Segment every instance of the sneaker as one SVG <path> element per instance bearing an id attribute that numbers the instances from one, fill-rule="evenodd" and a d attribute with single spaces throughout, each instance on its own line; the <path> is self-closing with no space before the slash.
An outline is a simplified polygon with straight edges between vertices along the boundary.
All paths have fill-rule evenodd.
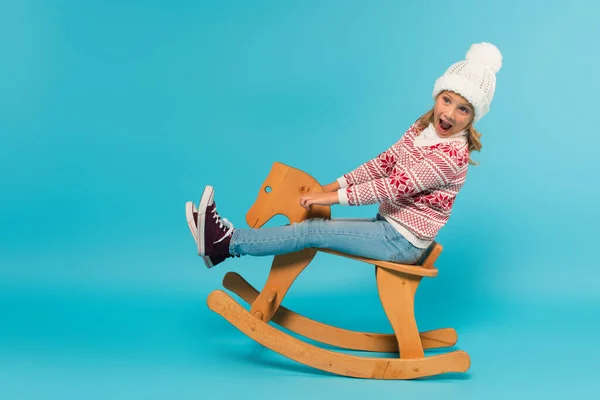
<path id="1" fill-rule="evenodd" d="M 198 254 L 203 257 L 208 268 L 211 268 L 226 259 L 234 256 L 229 253 L 229 245 L 234 229 L 234 225 L 225 218 L 221 218 L 216 209 L 216 204 L 214 201 L 214 189 L 207 185 L 202 196 L 197 210 L 196 233 L 198 249 Z"/>
<path id="2" fill-rule="evenodd" d="M 197 222 L 198 212 L 196 207 L 194 203 L 189 200 L 186 204 L 186 217 L 188 226 L 192 235 L 198 248 L 198 233 Z M 207 268 L 211 268 L 225 260 L 228 256 L 216 256 L 212 257 L 206 256 L 201 256 Z"/>

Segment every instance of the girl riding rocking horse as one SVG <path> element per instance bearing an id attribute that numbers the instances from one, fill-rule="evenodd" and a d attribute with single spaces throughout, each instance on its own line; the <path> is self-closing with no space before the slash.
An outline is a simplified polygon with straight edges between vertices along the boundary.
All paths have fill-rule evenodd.
<path id="1" fill-rule="evenodd" d="M 469 164 L 475 164 L 470 158 L 471 152 L 481 150 L 480 134 L 473 125 L 489 111 L 496 85 L 496 74 L 502 66 L 502 55 L 496 47 L 488 42 L 471 45 L 465 59 L 450 66 L 434 84 L 432 109 L 415 121 L 398 141 L 382 153 L 322 188 L 323 192 L 303 193 L 299 198 L 299 205 L 308 210 L 315 206 L 326 206 L 337 204 L 352 206 L 379 204 L 378 214 L 372 220 L 334 220 L 326 218 L 311 218 L 287 226 L 243 229 L 237 228 L 217 213 L 213 187 L 206 186 L 197 208 L 191 201 L 186 204 L 187 221 L 197 246 L 197 251 L 209 269 L 231 257 L 245 255 L 260 256 L 286 254 L 308 248 L 324 248 L 369 258 L 409 264 L 418 262 L 433 242 L 439 231 L 449 219 L 455 199 L 465 182 Z"/>

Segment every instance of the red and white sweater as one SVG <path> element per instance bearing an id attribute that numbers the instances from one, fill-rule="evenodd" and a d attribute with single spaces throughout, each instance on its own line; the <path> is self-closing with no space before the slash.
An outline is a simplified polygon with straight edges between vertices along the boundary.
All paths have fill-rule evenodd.
<path id="1" fill-rule="evenodd" d="M 465 131 L 460 132 L 449 138 L 438 138 L 432 125 L 422 130 L 416 122 L 405 133 L 402 137 L 387 150 L 338 179 L 341 187 L 338 191 L 338 197 L 341 205 L 359 206 L 379 203 L 379 213 L 414 245 L 421 248 L 428 247 L 449 218 L 455 198 L 465 181 L 467 175 L 469 154 Z"/>

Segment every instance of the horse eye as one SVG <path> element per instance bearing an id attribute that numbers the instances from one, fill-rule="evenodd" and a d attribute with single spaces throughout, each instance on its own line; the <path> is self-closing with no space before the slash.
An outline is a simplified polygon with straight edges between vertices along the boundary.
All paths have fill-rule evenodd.
<path id="1" fill-rule="evenodd" d="M 266 193 L 270 193 L 272 189 L 270 186 L 266 186 L 265 189 L 264 189 Z"/>

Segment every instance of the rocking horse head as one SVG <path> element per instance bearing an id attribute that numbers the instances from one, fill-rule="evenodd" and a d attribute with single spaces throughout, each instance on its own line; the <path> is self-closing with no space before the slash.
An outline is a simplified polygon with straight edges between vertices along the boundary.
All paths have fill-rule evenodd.
<path id="1" fill-rule="evenodd" d="M 313 205 L 307 210 L 300 205 L 300 196 L 316 192 L 323 192 L 322 186 L 310 175 L 298 169 L 290 167 L 275 161 L 269 174 L 260 187 L 257 199 L 246 214 L 246 223 L 252 228 L 259 228 L 276 215 L 285 215 L 291 223 L 298 222 L 308 218 L 330 218 L 330 206 Z"/>

